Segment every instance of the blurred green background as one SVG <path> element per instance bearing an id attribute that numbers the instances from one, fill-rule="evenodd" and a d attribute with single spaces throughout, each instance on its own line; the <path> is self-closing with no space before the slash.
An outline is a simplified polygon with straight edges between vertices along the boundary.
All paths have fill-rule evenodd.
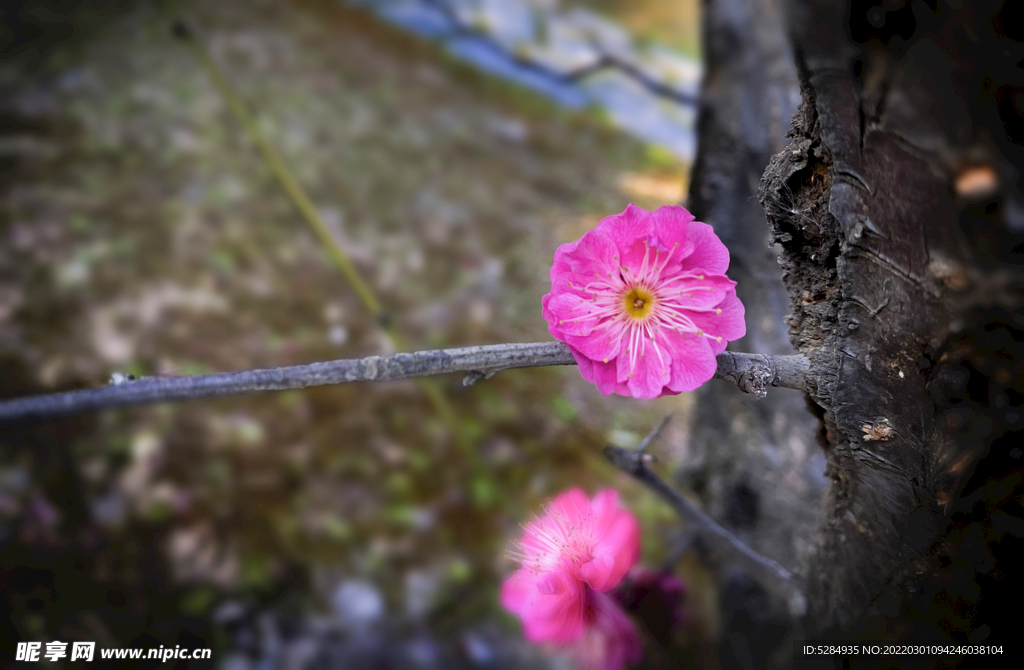
<path id="1" fill-rule="evenodd" d="M 0 394 L 6 397 L 104 384 L 113 372 L 186 375 L 388 353 L 390 345 L 287 197 L 192 51 L 171 33 L 172 18 L 183 17 L 253 113 L 412 349 L 551 339 L 539 310 L 554 250 L 633 202 L 647 208 L 683 202 L 689 166 L 664 149 L 631 138 L 596 108 L 568 110 L 525 88 L 483 73 L 436 44 L 380 20 L 372 10 L 324 0 L 191 1 L 161 5 L 145 2 L 22 2 L 4 10 L 0 85 Z M 602 396 L 572 368 L 508 371 L 468 389 L 457 376 L 433 380 L 455 418 L 446 422 L 415 382 L 367 384 L 113 411 L 97 415 L 0 426 L 0 560 L 6 640 L 96 639 L 100 646 L 213 646 L 215 663 L 234 667 L 301 667 L 325 620 L 349 632 L 372 624 L 382 640 L 413 640 L 409 657 L 444 666 L 443 659 L 532 666 L 543 653 L 518 643 L 518 626 L 496 604 L 499 582 L 514 567 L 502 556 L 512 537 L 548 497 L 567 488 L 618 488 L 643 525 L 645 563 L 663 560 L 679 527 L 669 509 L 603 461 L 605 443 L 633 446 L 669 410 L 677 415 L 656 451 L 664 473 L 685 454 L 689 396 L 644 401 Z M 629 29 L 639 44 L 659 44 L 696 58 L 699 51 L 696 0 L 594 0 L 580 3 Z M 715 612 L 696 563 L 684 561 L 678 571 L 690 585 L 691 621 L 680 642 L 698 649 L 715 634 Z"/>

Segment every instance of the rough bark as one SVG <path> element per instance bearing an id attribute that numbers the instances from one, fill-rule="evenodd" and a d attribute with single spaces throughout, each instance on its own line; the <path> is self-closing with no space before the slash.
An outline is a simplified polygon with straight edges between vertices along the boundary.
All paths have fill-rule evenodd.
<path id="1" fill-rule="evenodd" d="M 1024 536 L 1020 435 L 1024 394 L 1021 245 L 1024 228 L 1024 136 L 1021 115 L 1024 110 L 1024 18 L 1013 2 L 836 2 L 792 0 L 785 16 L 800 74 L 803 102 L 794 120 L 791 144 L 773 158 L 763 178 L 761 196 L 781 258 L 790 299 L 791 342 L 811 360 L 810 396 L 824 410 L 830 487 L 827 512 L 807 582 L 814 622 L 821 629 L 875 639 L 921 639 L 1012 644 L 1010 621 L 998 611 L 1019 595 L 1021 583 L 1010 560 Z"/>
<path id="2" fill-rule="evenodd" d="M 800 97 L 797 73 L 778 9 L 772 0 L 711 0 L 704 5 L 704 73 L 698 129 L 698 155 L 691 184 L 689 206 L 698 219 L 711 223 L 731 253 L 730 277 L 738 282 L 738 293 L 746 308 L 747 336 L 733 345 L 736 349 L 778 354 L 794 353 L 784 326 L 788 303 L 762 208 L 757 204 L 757 185 L 765 164 L 785 145 L 785 134 Z M 804 573 L 820 520 L 825 488 L 825 463 L 816 442 L 821 422 L 808 408 L 804 393 L 775 393 L 761 400 L 707 384 L 698 394 L 687 456 L 679 481 L 699 494 L 709 513 L 762 553 L 797 573 Z M 722 607 L 724 639 L 721 657 L 722 667 L 768 667 L 771 656 L 793 624 L 782 606 L 746 576 L 728 569 L 723 572 Z"/>

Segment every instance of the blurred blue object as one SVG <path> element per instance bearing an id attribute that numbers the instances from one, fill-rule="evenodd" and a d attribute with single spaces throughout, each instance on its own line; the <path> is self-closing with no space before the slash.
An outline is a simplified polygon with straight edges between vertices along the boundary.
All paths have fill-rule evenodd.
<path id="1" fill-rule="evenodd" d="M 556 3 L 522 0 L 347 0 L 350 4 L 365 7 L 384 20 L 422 37 L 446 43 L 449 52 L 486 72 L 528 88 L 570 109 L 582 109 L 592 104 L 605 110 L 616 125 L 641 140 L 662 146 L 685 161 L 692 160 L 695 153 L 696 98 L 702 69 L 697 63 L 662 48 L 637 49 L 627 30 L 607 19 L 582 9 L 560 12 Z M 636 76 L 636 72 L 663 89 L 660 93 Z M 607 66 L 609 61 L 628 64 L 629 70 Z"/>

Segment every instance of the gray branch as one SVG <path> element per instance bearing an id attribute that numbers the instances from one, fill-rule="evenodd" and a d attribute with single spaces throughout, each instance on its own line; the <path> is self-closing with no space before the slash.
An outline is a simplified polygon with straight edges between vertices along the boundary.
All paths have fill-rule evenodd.
<path id="1" fill-rule="evenodd" d="M 614 466 L 635 478 L 668 503 L 687 525 L 686 547 L 690 546 L 691 540 L 698 542 L 711 562 L 720 565 L 727 562 L 735 563 L 772 593 L 786 602 L 791 614 L 796 617 L 802 617 L 806 611 L 807 603 L 801 587 L 792 574 L 777 562 L 756 552 L 719 524 L 648 468 L 647 463 L 652 459 L 645 451 L 667 423 L 668 416 L 652 432 L 637 449 L 625 449 L 611 444 L 604 449 L 605 456 Z"/>
<path id="2" fill-rule="evenodd" d="M 558 342 L 477 346 L 322 362 L 304 365 L 185 377 L 147 377 L 102 387 L 14 399 L 0 402 L 0 421 L 94 411 L 121 406 L 226 396 L 257 392 L 276 391 L 363 381 L 387 381 L 458 372 L 469 373 L 464 381 L 467 385 L 481 378 L 488 378 L 499 371 L 517 368 L 576 364 L 566 345 Z M 735 383 L 744 391 L 763 394 L 765 384 L 804 390 L 802 370 L 806 369 L 806 360 L 800 356 L 764 356 L 729 352 L 720 355 L 717 377 Z M 760 386 L 744 383 L 745 376 L 759 380 Z"/>
<path id="3" fill-rule="evenodd" d="M 809 361 L 803 355 L 771 355 L 739 353 L 726 351 L 718 355 L 717 360 L 718 366 L 714 377 L 736 384 L 740 390 L 753 394 L 760 398 L 766 397 L 768 386 L 782 387 L 806 391 L 805 374 L 809 366 Z"/>

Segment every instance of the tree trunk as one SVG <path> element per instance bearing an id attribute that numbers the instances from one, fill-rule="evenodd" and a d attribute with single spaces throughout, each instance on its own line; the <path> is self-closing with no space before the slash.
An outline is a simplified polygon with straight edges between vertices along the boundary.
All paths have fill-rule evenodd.
<path id="1" fill-rule="evenodd" d="M 823 409 L 830 485 L 826 514 L 807 579 L 814 628 L 861 639 L 933 640 L 1008 645 L 1014 620 L 999 611 L 1015 607 L 1022 582 L 1013 559 L 1024 538 L 1021 431 L 1024 426 L 1024 319 L 1021 315 L 1024 249 L 1024 147 L 1024 69 L 1024 20 L 1019 2 L 836 2 L 791 0 L 785 18 L 798 68 L 803 102 L 794 120 L 791 144 L 773 157 L 763 178 L 761 196 L 775 241 L 782 246 L 783 279 L 790 295 L 790 339 L 811 361 L 811 398 Z"/>
<path id="2" fill-rule="evenodd" d="M 763 211 L 757 201 L 757 185 L 766 164 L 786 143 L 785 135 L 800 98 L 797 74 L 780 15 L 771 0 L 711 0 L 704 5 L 704 77 L 698 126 L 698 153 L 690 189 L 689 206 L 698 219 L 710 223 L 731 252 L 730 277 L 738 282 L 737 290 L 746 310 L 747 336 L 730 346 L 736 350 L 780 354 L 795 353 L 784 326 L 789 304 Z M 827 481 L 823 476 L 825 461 L 815 440 L 822 423 L 810 410 L 803 394 L 773 388 L 763 400 L 722 385 L 709 383 L 698 392 L 685 464 L 680 474 L 680 484 L 698 493 L 710 514 L 760 552 L 798 573 L 805 571 L 821 519 Z M 722 667 L 764 667 L 793 623 L 783 603 L 772 602 L 761 587 L 734 571 L 725 570 L 722 588 L 723 645 L 720 650 Z"/>

